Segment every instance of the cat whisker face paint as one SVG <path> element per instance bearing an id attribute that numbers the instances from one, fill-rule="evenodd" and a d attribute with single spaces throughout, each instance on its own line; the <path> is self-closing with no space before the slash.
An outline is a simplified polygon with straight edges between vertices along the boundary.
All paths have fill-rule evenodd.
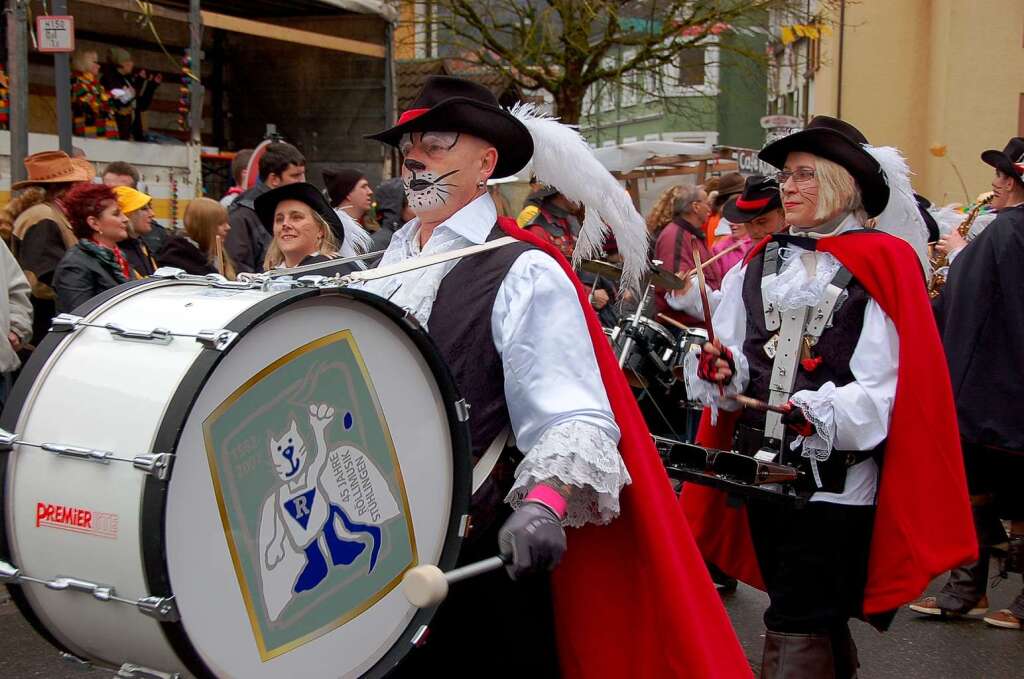
<path id="1" fill-rule="evenodd" d="M 480 169 L 474 169 L 474 163 L 480 163 L 480 153 L 488 147 L 481 140 L 455 132 L 434 132 L 429 131 L 405 134 L 400 142 L 399 149 L 403 155 L 402 176 L 409 207 L 422 219 L 443 218 L 470 202 L 478 195 L 477 179 Z"/>

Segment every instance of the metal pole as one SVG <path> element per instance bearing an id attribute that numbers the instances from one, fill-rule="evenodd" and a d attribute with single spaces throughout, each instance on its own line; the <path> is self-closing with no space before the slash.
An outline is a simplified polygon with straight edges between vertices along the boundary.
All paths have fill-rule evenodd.
<path id="1" fill-rule="evenodd" d="M 66 53 L 56 53 L 54 57 L 54 75 L 59 143 L 59 148 L 69 155 L 73 155 L 72 142 L 72 120 L 70 96 L 70 55 Z M 52 0 L 52 10 L 55 15 L 67 15 L 67 0 Z"/>
<path id="2" fill-rule="evenodd" d="M 27 174 L 24 165 L 24 159 L 28 152 L 28 94 L 26 0 L 8 0 L 7 16 L 8 60 L 10 115 L 10 167 L 12 183 L 26 179 Z"/>
<path id="3" fill-rule="evenodd" d="M 201 78 L 202 68 L 201 56 L 202 42 L 202 19 L 200 9 L 200 0 L 190 0 L 189 24 L 190 34 L 190 46 L 189 50 L 191 71 L 197 78 Z M 197 144 L 201 144 L 203 98 L 204 89 L 201 83 L 195 79 L 190 79 L 190 102 L 191 106 L 189 119 L 190 133 L 190 141 Z"/>

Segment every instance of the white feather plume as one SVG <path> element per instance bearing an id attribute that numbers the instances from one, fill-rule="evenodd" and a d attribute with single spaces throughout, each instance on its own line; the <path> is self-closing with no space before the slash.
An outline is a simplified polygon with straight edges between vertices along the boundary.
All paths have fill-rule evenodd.
<path id="1" fill-rule="evenodd" d="M 561 123 L 555 118 L 539 112 L 533 104 L 519 102 L 509 112 L 526 126 L 534 140 L 533 173 L 541 183 L 557 188 L 568 200 L 584 205 L 586 213 L 573 255 L 573 265 L 578 266 L 582 260 L 599 257 L 609 228 L 614 235 L 623 263 L 622 285 L 637 291 L 648 268 L 649 237 L 644 219 L 635 208 L 627 192 L 595 157 L 584 139 L 575 128 Z"/>
<path id="2" fill-rule="evenodd" d="M 889 200 L 884 210 L 875 219 L 878 230 L 899 237 L 908 243 L 919 257 L 924 272 L 929 273 L 928 242 L 928 230 L 914 197 L 910 178 L 912 173 L 902 153 L 895 147 L 876 147 L 869 145 L 864 145 L 865 150 L 880 164 L 890 191 Z"/>

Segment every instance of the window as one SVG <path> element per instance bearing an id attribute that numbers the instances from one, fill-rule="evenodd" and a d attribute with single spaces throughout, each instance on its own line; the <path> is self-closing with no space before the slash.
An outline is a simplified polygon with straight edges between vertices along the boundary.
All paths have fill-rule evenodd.
<path id="1" fill-rule="evenodd" d="M 701 47 L 699 48 L 691 48 L 683 50 L 680 55 L 679 70 L 679 85 L 684 86 L 702 86 L 705 82 L 705 56 L 706 48 Z"/>

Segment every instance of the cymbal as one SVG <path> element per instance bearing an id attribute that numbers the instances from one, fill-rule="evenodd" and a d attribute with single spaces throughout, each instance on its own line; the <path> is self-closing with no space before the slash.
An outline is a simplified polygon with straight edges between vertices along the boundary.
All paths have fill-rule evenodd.
<path id="1" fill-rule="evenodd" d="M 582 270 L 608 278 L 612 280 L 619 280 L 622 275 L 622 271 L 621 267 L 611 263 L 599 260 L 584 260 L 580 266 Z"/>
<path id="2" fill-rule="evenodd" d="M 648 281 L 657 287 L 665 289 L 680 289 L 684 287 L 684 281 L 667 269 L 652 265 L 648 271 Z M 614 280 L 621 280 L 622 270 L 620 266 L 599 260 L 584 260 L 580 266 L 582 270 Z"/>

